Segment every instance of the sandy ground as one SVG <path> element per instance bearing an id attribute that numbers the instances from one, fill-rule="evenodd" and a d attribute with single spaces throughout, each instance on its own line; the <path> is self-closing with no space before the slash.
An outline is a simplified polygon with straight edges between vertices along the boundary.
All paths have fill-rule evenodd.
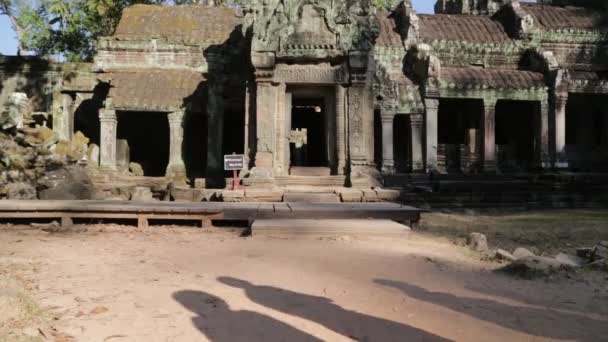
<path id="1" fill-rule="evenodd" d="M 206 231 L 192 228 L 150 228 L 142 232 L 132 228 L 89 226 L 87 233 L 51 234 L 38 230 L 15 227 L 0 230 L 0 270 L 9 270 L 24 283 L 33 300 L 48 313 L 47 325 L 41 331 L 59 341 L 347 341 L 542 341 L 547 340 L 608 341 L 608 280 L 604 274 L 578 274 L 533 280 L 517 279 L 493 270 L 499 265 L 482 261 L 474 254 L 445 240 L 414 234 L 408 239 L 355 237 L 282 239 L 266 237 L 245 238 L 228 229 Z M 31 336 L 39 330 L 35 327 L 24 327 Z"/>

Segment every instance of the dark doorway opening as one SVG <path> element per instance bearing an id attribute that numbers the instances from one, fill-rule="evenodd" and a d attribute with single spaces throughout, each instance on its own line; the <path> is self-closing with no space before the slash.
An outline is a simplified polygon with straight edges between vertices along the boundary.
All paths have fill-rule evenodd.
<path id="1" fill-rule="evenodd" d="M 396 115 L 394 121 L 393 125 L 394 139 L 393 144 L 395 168 L 397 173 L 403 173 L 410 172 L 412 167 L 411 162 L 412 157 L 411 154 L 411 134 L 409 117 L 406 115 Z"/>
<path id="2" fill-rule="evenodd" d="M 481 122 L 483 111 L 483 104 L 482 100 L 476 99 L 441 99 L 439 104 L 438 117 L 438 148 L 437 153 L 439 169 L 447 172 L 456 173 L 462 172 L 469 173 L 475 172 L 479 168 L 481 144 Z"/>
<path id="3" fill-rule="evenodd" d="M 124 111 L 118 113 L 118 139 L 123 139 L 128 141 L 130 161 L 140 163 L 143 169 L 145 176 L 156 177 L 160 177 L 165 176 L 169 157 L 169 127 L 167 114 L 158 112 L 130 112 Z"/>
<path id="4" fill-rule="evenodd" d="M 566 111 L 566 134 L 567 156 L 571 168 L 577 171 L 604 171 L 608 170 L 608 108 L 605 104 L 608 99 L 608 96 L 601 94 L 577 94 L 571 93 L 569 96 Z"/>
<path id="5" fill-rule="evenodd" d="M 328 166 L 327 154 L 328 156 L 327 147 L 326 126 L 324 102 L 323 98 L 317 98 L 315 99 L 293 99 L 292 106 L 291 130 L 306 130 L 306 143 L 299 147 L 299 145 L 294 143 L 290 143 L 290 158 L 291 166 L 310 167 L 324 167 Z"/>
<path id="6" fill-rule="evenodd" d="M 497 148 L 498 167 L 503 171 L 528 171 L 536 165 L 537 161 L 535 144 L 536 128 L 540 124 L 540 109 L 538 101 L 516 101 L 502 100 L 497 102 L 496 110 L 495 141 Z"/>

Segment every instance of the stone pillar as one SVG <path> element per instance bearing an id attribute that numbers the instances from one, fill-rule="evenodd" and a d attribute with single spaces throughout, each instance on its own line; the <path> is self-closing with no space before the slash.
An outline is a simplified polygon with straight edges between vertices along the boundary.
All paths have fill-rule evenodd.
<path id="1" fill-rule="evenodd" d="M 423 146 L 423 136 L 422 129 L 424 120 L 423 115 L 419 114 L 411 114 L 409 117 L 410 127 L 411 145 L 411 162 L 412 172 L 424 172 Z"/>
<path id="2" fill-rule="evenodd" d="M 426 135 L 425 146 L 425 163 L 426 171 L 430 173 L 437 170 L 437 158 L 438 136 L 438 118 L 439 100 L 437 99 L 426 98 L 424 101 L 425 103 L 425 131 Z"/>
<path id="3" fill-rule="evenodd" d="M 369 85 L 359 80 L 351 85 L 348 91 L 348 124 L 350 168 L 350 177 L 352 185 L 356 187 L 371 187 L 381 185 L 380 179 L 381 175 L 375 164 L 374 157 L 374 111 L 372 94 Z"/>
<path id="4" fill-rule="evenodd" d="M 286 83 L 281 83 L 273 87 L 273 94 L 275 99 L 274 103 L 271 103 L 273 115 L 276 123 L 275 130 L 275 145 L 273 165 L 273 172 L 275 176 L 288 174 L 289 160 L 285 160 L 290 157 L 288 152 L 289 148 L 289 132 L 291 128 L 291 103 L 289 106 L 289 115 L 288 115 L 287 108 Z M 289 128 L 286 126 L 289 120 Z M 291 102 L 291 97 L 289 99 Z"/>
<path id="5" fill-rule="evenodd" d="M 395 112 L 385 111 L 383 110 L 381 114 L 382 130 L 382 164 L 381 169 L 383 174 L 391 174 L 395 173 L 394 151 L 393 148 L 394 134 L 393 129 L 395 114 Z"/>
<path id="6" fill-rule="evenodd" d="M 71 140 L 73 133 L 74 127 L 73 108 L 74 104 L 74 100 L 71 94 L 61 93 L 61 105 L 60 112 L 58 109 L 53 118 L 53 127 L 56 132 L 61 140 Z"/>
<path id="7" fill-rule="evenodd" d="M 482 121 L 481 129 L 482 133 L 483 149 L 482 148 L 483 171 L 488 172 L 492 172 L 496 170 L 496 153 L 495 130 L 495 115 L 497 99 L 484 99 L 483 102 L 484 111 Z"/>
<path id="8" fill-rule="evenodd" d="M 100 109 L 99 117 L 100 123 L 100 167 L 105 170 L 114 171 L 117 169 L 116 155 L 117 125 L 118 124 L 117 119 L 116 111 L 112 109 L 104 109 Z"/>
<path id="9" fill-rule="evenodd" d="M 556 97 L 555 108 L 555 149 L 554 153 L 555 155 L 554 159 L 556 168 L 568 168 L 569 165 L 566 150 L 566 110 L 568 98 L 567 92 L 565 95 L 559 95 Z"/>
<path id="10" fill-rule="evenodd" d="M 184 111 L 180 110 L 167 115 L 169 123 L 170 137 L 170 148 L 169 161 L 166 172 L 166 176 L 177 181 L 185 181 L 186 177 L 186 170 L 183 158 L 184 119 Z"/>
<path id="11" fill-rule="evenodd" d="M 277 107 L 276 88 L 271 82 L 266 82 L 258 81 L 256 93 L 256 136 L 257 140 L 254 166 L 251 171 L 247 183 L 252 185 L 262 183 L 273 183 L 273 164 L 275 148 L 275 114 Z"/>
<path id="12" fill-rule="evenodd" d="M 346 123 L 346 115 L 347 111 L 346 108 L 347 104 L 346 89 L 343 85 L 336 85 L 335 90 L 335 100 L 336 108 L 335 112 L 336 116 L 336 148 L 338 161 L 337 174 L 343 176 L 346 172 Z"/>
<path id="13" fill-rule="evenodd" d="M 539 114 L 540 118 L 538 130 L 538 140 L 539 162 L 539 166 L 542 168 L 550 168 L 551 164 L 550 146 L 549 139 L 549 107 L 547 99 L 540 102 Z"/>
<path id="14" fill-rule="evenodd" d="M 207 133 L 208 137 L 207 150 L 207 163 L 206 182 L 207 186 L 212 188 L 224 186 L 223 167 L 223 145 L 224 107 L 221 81 L 217 79 L 209 81 L 208 88 L 208 96 L 206 112 L 207 116 Z"/>

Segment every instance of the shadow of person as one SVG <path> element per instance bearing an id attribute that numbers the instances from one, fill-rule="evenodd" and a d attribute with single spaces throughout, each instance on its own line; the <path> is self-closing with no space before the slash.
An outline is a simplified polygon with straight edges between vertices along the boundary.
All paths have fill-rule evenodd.
<path id="1" fill-rule="evenodd" d="M 249 299 L 261 305 L 292 315 L 316 322 L 335 332 L 359 341 L 449 341 L 438 336 L 404 324 L 345 309 L 334 303 L 327 298 L 314 296 L 268 286 L 258 286 L 243 280 L 229 277 L 221 277 L 217 280 L 227 285 L 244 290 Z"/>
<path id="2" fill-rule="evenodd" d="M 402 282 L 382 279 L 378 279 L 374 281 L 382 285 L 398 289 L 410 297 L 422 301 L 442 306 L 461 313 L 517 331 L 533 335 L 556 339 L 564 339 L 582 341 L 598 341 L 598 336 L 608 336 L 608 320 L 602 321 L 581 315 L 562 312 L 550 309 L 535 308 L 531 307 L 515 306 L 486 299 L 467 297 L 460 297 L 449 293 L 433 292 L 417 286 Z"/>
<path id="3" fill-rule="evenodd" d="M 217 342 L 260 341 L 287 341 L 304 342 L 321 341 L 315 337 L 268 316 L 251 311 L 241 310 L 235 311 L 231 310 L 225 301 L 218 297 L 201 291 L 183 290 L 173 294 L 174 299 L 197 316 L 192 318 L 193 325 L 199 330 L 211 341 Z"/>

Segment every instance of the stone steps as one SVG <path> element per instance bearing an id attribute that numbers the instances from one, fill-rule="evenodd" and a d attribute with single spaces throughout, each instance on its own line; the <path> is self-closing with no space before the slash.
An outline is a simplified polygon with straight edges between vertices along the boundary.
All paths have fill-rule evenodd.
<path id="1" fill-rule="evenodd" d="M 312 177 L 306 176 L 278 176 L 274 179 L 277 186 L 297 186 L 301 185 L 310 186 L 341 187 L 345 185 L 346 178 L 343 176 L 316 176 Z"/>
<path id="2" fill-rule="evenodd" d="M 251 228 L 251 232 L 253 236 L 279 236 L 283 237 L 296 236 L 332 236 L 355 235 L 378 236 L 386 236 L 407 237 L 410 231 L 409 227 L 390 220 L 333 219 L 274 219 L 270 220 L 265 219 L 254 221 Z"/>
<path id="3" fill-rule="evenodd" d="M 298 192 L 294 192 L 286 191 L 283 196 L 283 202 L 291 202 L 314 203 L 336 203 L 341 202 L 340 198 L 335 192 L 315 193 Z"/>

